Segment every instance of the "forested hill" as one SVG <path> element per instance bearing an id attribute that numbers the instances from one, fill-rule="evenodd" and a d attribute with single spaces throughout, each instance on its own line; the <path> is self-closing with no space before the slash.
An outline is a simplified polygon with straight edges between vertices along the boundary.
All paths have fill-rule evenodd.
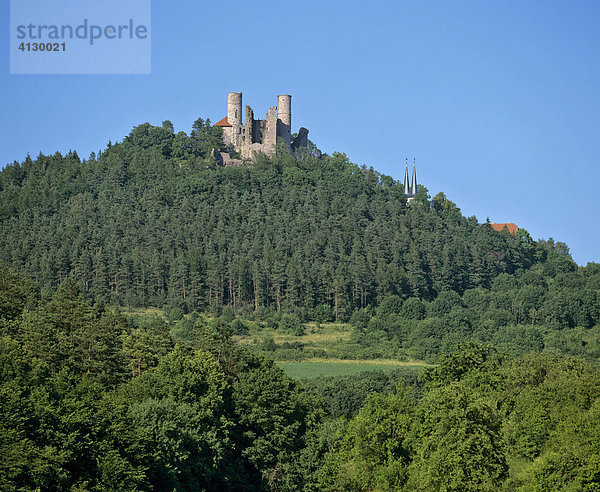
<path id="1" fill-rule="evenodd" d="M 549 242 L 535 243 L 523 229 L 516 238 L 462 216 L 459 209 L 441 193 L 430 204 L 424 187 L 409 207 L 400 184 L 391 178 L 351 163 L 344 154 L 323 155 L 313 147 L 297 161 L 281 151 L 277 157 L 260 156 L 251 167 L 218 167 L 210 151 L 221 144 L 220 130 L 199 118 L 189 136 L 182 132 L 175 134 L 169 121 L 157 128 L 146 123 L 135 128 L 121 143 L 110 145 L 101 154 L 82 161 L 75 152 L 38 157 L 9 165 L 0 173 L 0 261 L 34 279 L 41 287 L 55 286 L 70 276 L 92 297 L 131 306 L 175 306 L 188 311 L 231 305 L 237 310 L 272 309 L 303 312 L 305 318 L 326 304 L 338 319 L 347 319 L 356 308 L 376 305 L 388 295 L 432 300 L 442 291 L 453 290 L 462 295 L 467 289 L 488 288 L 500 273 L 524 272 L 534 267 L 546 276 L 577 269 L 566 249 Z"/>

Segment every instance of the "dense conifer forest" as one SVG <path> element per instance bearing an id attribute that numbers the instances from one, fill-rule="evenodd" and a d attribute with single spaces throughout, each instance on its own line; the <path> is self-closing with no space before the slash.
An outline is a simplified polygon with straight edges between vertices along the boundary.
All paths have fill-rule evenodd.
<path id="1" fill-rule="evenodd" d="M 0 490 L 275 490 L 336 491 L 597 490 L 600 486 L 600 265 L 576 266 L 565 244 L 550 239 L 534 241 L 523 228 L 514 237 L 464 215 L 442 192 L 431 198 L 423 186 L 410 205 L 396 180 L 350 162 L 343 154 L 323 155 L 314 145 L 294 158 L 281 147 L 276 156 L 259 155 L 248 167 L 219 167 L 211 153 L 221 142 L 220 130 L 199 118 L 188 136 L 165 121 L 161 127 L 140 124 L 123 140 L 82 161 L 75 152 L 39 157 L 6 166 L 0 173 Z M 273 360 L 313 357 L 349 359 L 381 358 L 430 362 L 420 373 L 401 369 L 298 381 L 290 379 Z M 332 323 L 349 327 L 350 337 L 323 354 L 301 342 L 285 347 L 266 337 L 261 344 L 241 343 L 248 332 L 303 334 Z M 150 307 L 160 308 L 165 316 L 128 315 Z"/>
<path id="2" fill-rule="evenodd" d="M 355 309 L 378 304 L 387 294 L 431 300 L 444 289 L 461 293 L 477 287 L 489 288 L 498 274 L 527 270 L 546 259 L 548 250 L 532 242 L 525 231 L 519 239 L 503 235 L 462 216 L 457 207 L 442 194 L 434 198 L 432 211 L 424 189 L 409 208 L 398 182 L 373 170 L 351 164 L 344 155 L 322 156 L 314 147 L 297 161 L 289 155 L 261 156 L 253 166 L 217 168 L 209 150 L 219 145 L 219 131 L 199 119 L 190 137 L 181 132 L 175 136 L 168 122 L 162 127 L 139 125 L 120 143 L 111 145 L 98 156 L 82 162 L 76 154 L 44 156 L 7 166 L 0 174 L 0 259 L 45 286 L 56 286 L 69 277 L 96 298 L 128 306 L 176 306 L 188 311 L 232 306 L 237 310 L 284 310 L 307 309 L 309 318 L 320 304 L 331 305 L 336 319 L 347 319 Z"/>

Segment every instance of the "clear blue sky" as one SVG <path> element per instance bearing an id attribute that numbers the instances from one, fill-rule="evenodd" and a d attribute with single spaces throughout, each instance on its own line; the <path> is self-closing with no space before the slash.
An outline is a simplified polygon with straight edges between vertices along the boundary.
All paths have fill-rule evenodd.
<path id="1" fill-rule="evenodd" d="M 475 214 L 480 221 L 513 222 L 528 230 L 535 239 L 553 237 L 568 244 L 577 263 L 600 262 L 600 12 L 598 1 L 405 1 L 201 2 L 184 0 L 152 3 L 152 75 L 9 75 L 8 4 L 5 0 L 1 24 L 4 42 L 0 88 L 2 96 L 0 166 L 31 154 L 77 151 L 82 158 L 104 147 L 109 140 L 121 140 L 134 126 L 147 121 L 156 125 L 169 118 L 177 130 L 189 131 L 194 120 L 201 116 L 215 122 L 225 115 L 227 91 L 243 91 L 243 104 L 250 104 L 261 118 L 280 93 L 292 93 L 292 127 L 307 126 L 311 138 L 324 152 L 344 151 L 353 162 L 365 164 L 396 178 L 403 178 L 405 157 L 417 160 L 418 179 L 433 195 L 443 190 L 468 216 Z"/>

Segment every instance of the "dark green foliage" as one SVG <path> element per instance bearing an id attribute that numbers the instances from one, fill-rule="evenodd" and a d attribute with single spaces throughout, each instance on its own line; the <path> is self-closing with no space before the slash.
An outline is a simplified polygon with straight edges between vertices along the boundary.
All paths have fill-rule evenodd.
<path id="1" fill-rule="evenodd" d="M 121 350 L 122 339 L 127 333 L 127 324 L 123 317 L 101 306 L 92 306 L 82 298 L 75 284 L 67 279 L 50 299 L 42 301 L 34 308 L 24 310 L 21 318 L 18 337 L 23 340 L 25 346 L 33 356 L 46 363 L 52 371 L 57 372 L 65 368 L 77 374 L 88 374 L 107 384 L 115 384 L 122 380 L 127 370 L 125 354 Z"/>
<path id="2" fill-rule="evenodd" d="M 377 316 L 384 318 L 384 317 L 395 314 L 400 314 L 402 311 L 403 301 L 401 297 L 394 295 L 390 295 L 392 296 L 387 296 L 382 300 L 377 309 Z"/>
<path id="3" fill-rule="evenodd" d="M 296 161 L 286 156 L 260 158 L 251 166 L 219 169 L 210 154 L 220 141 L 220 130 L 198 118 L 189 137 L 183 131 L 175 135 L 169 122 L 158 128 L 145 123 L 133 129 L 122 143 L 112 145 L 96 158 L 83 162 L 73 153 L 27 159 L 0 172 L 0 256 L 11 265 L 30 274 L 47 289 L 71 276 L 86 296 L 128 306 L 166 306 L 171 321 L 179 321 L 184 313 L 207 309 L 230 324 L 238 314 L 250 313 L 274 327 L 284 313 L 296 315 L 301 323 L 348 320 L 364 334 L 337 354 L 346 357 L 361 349 L 365 356 L 411 356 L 433 361 L 439 352 L 467 339 L 494 343 L 511 354 L 542 350 L 592 357 L 598 344 L 591 334 L 555 335 L 556 329 L 592 329 L 599 323 L 600 311 L 594 268 L 576 269 L 564 244 L 552 240 L 535 242 L 521 229 L 516 238 L 466 218 L 442 193 L 435 197 L 433 210 L 419 201 L 407 208 L 400 186 L 392 179 L 351 163 L 342 153 L 324 157 L 314 153 Z M 197 334 L 188 321 L 172 327 L 174 337 L 190 342 Z M 299 335 L 304 331 L 297 324 L 288 330 Z M 232 330 L 242 334 L 246 330 L 237 322 Z M 21 297 L 16 312 L 25 304 Z M 7 333 L 9 321 L 1 328 Z"/>
<path id="4" fill-rule="evenodd" d="M 195 312 L 170 324 L 158 318 L 128 324 L 120 315 L 85 301 L 70 281 L 46 298 L 29 297 L 13 287 L 19 277 L 10 273 L 13 281 L 2 284 L 7 305 L 23 306 L 9 311 L 11 332 L 0 339 L 0 489 L 5 490 L 395 490 L 593 490 L 598 484 L 600 370 L 584 361 L 532 354 L 509 360 L 491 347 L 467 342 L 439 358 L 439 365 L 424 371 L 421 381 L 401 370 L 390 373 L 368 373 L 342 378 L 323 378 L 300 384 L 289 379 L 272 361 L 253 355 L 232 341 L 231 333 L 241 320 L 220 317 L 209 320 Z M 374 337 L 388 322 L 397 323 L 404 305 L 392 298 L 358 335 Z M 409 321 L 435 330 L 435 317 Z M 173 348 L 169 330 L 180 335 L 180 346 Z M 464 308 L 454 302 L 446 317 Z M 465 305 L 481 305 L 473 293 Z M 275 344 L 267 338 L 265 349 Z"/>
<path id="5" fill-rule="evenodd" d="M 398 394 L 378 395 L 374 394 L 369 397 L 357 415 L 349 424 L 338 452 L 334 454 L 330 453 L 324 464 L 324 472 L 321 476 L 321 486 L 326 490 L 390 490 L 400 490 L 408 478 L 408 468 L 411 458 L 412 452 L 406 439 L 410 431 L 412 407 L 400 385 Z"/>
<path id="6" fill-rule="evenodd" d="M 320 323 L 325 323 L 329 322 L 334 321 L 334 314 L 332 308 L 327 304 L 322 304 L 315 307 L 313 316 L 314 320 Z"/>
<path id="7" fill-rule="evenodd" d="M 318 476 L 322 490 L 404 490 L 408 491 L 467 490 L 594 490 L 600 484 L 597 416 L 600 387 L 600 370 L 582 361 L 531 355 L 510 361 L 500 356 L 493 348 L 474 344 L 464 344 L 455 351 L 444 355 L 439 366 L 424 372 L 426 384 L 424 397 L 387 414 L 385 409 L 398 400 L 398 395 L 372 396 L 347 426 L 341 429 L 342 438 L 331 440 Z M 405 422 L 399 429 L 393 422 Z"/>
<path id="8" fill-rule="evenodd" d="M 460 296 L 457 292 L 453 291 L 442 291 L 437 297 L 437 298 L 430 303 L 428 311 L 428 315 L 434 317 L 441 317 L 447 314 L 449 314 L 454 306 L 459 306 L 462 304 Z"/>
<path id="9" fill-rule="evenodd" d="M 401 315 L 405 318 L 413 320 L 423 320 L 426 316 L 426 308 L 423 302 L 416 298 L 412 297 L 408 299 L 402 304 Z"/>
<path id="10" fill-rule="evenodd" d="M 157 318 L 146 319 L 142 318 L 141 320 L 136 320 L 132 322 L 131 330 L 123 336 L 123 351 L 128 361 L 128 367 L 132 376 L 140 375 L 148 369 L 157 366 L 160 359 L 173 349 L 173 342 L 169 335 L 169 328 L 167 324 L 164 320 Z M 179 322 L 173 330 L 177 333 Z M 180 324 L 186 321 L 181 319 Z"/>
<path id="11" fill-rule="evenodd" d="M 143 375 L 121 388 L 117 396 L 118 400 L 127 407 L 127 417 L 135 430 L 135 434 L 142 438 L 135 444 L 139 447 L 135 457 L 136 462 L 145 464 L 148 481 L 157 489 L 168 490 L 176 489 L 191 490 L 214 487 L 222 481 L 222 474 L 231 445 L 228 429 L 233 425 L 225 416 L 226 382 L 225 377 L 210 354 L 198 353 L 191 357 L 185 357 L 178 349 L 161 360 L 156 370 Z"/>
<path id="12" fill-rule="evenodd" d="M 442 291 L 489 287 L 499 273 L 528 269 L 545 255 L 552 260 L 551 272 L 573 271 L 562 263 L 571 261 L 562 248 L 501 234 L 467 219 L 445 198 L 437 197 L 433 211 L 424 203 L 428 193 L 422 187 L 413 206 L 407 207 L 401 186 L 391 178 L 352 163 L 342 154 L 327 156 L 314 151 L 297 160 L 283 154 L 278 157 L 260 156 L 252 166 L 219 168 L 211 152 L 221 147 L 221 129 L 200 118 L 194 124 L 191 134 L 175 133 L 168 121 L 158 128 L 147 123 L 135 127 L 122 143 L 114 144 L 90 161 L 81 161 L 76 154 L 43 156 L 10 165 L 0 172 L 0 260 L 30 275 L 45 288 L 58 285 L 71 276 L 85 293 L 112 303 L 130 306 L 166 306 L 188 312 L 205 309 L 214 312 L 227 305 L 236 311 L 268 309 L 296 312 L 303 322 L 309 318 L 320 322 L 349 319 L 354 310 L 381 303 L 387 297 L 431 299 Z"/>
<path id="13" fill-rule="evenodd" d="M 220 168 L 212 152 L 222 148 L 222 130 L 199 118 L 188 137 L 166 120 L 160 128 L 142 123 L 123 140 L 84 162 L 75 154 L 29 157 L 0 171 L 0 260 L 34 279 L 23 278 L 0 263 L 0 490 L 597 490 L 600 486 L 600 372 L 594 363 L 600 355 L 600 265 L 577 268 L 563 242 L 533 240 L 523 229 L 515 237 L 468 218 L 441 192 L 430 202 L 423 186 L 409 207 L 400 184 L 370 168 L 353 165 L 344 154 L 322 155 L 315 147 L 295 161 L 288 153 L 258 157 L 251 166 Z M 414 374 L 401 371 L 314 380 L 303 385 L 288 378 L 272 360 L 253 354 L 231 337 L 264 326 L 301 336 L 308 322 L 350 321 L 352 335 L 325 353 L 304 340 L 278 344 L 269 336 L 253 347 L 284 360 L 311 356 L 347 358 L 418 358 L 437 363 L 416 382 Z M 164 307 L 167 318 L 124 317 L 106 305 Z"/>
<path id="14" fill-rule="evenodd" d="M 436 491 L 440 490 L 457 491 L 497 491 L 508 475 L 508 469 L 501 432 L 501 420 L 498 413 L 494 408 L 493 403 L 481 397 L 459 383 L 451 383 L 448 387 L 432 389 L 419 405 L 412 428 L 415 456 L 409 472 L 408 490 Z"/>
<path id="15" fill-rule="evenodd" d="M 286 332 L 292 333 L 295 335 L 299 336 L 304 334 L 304 328 L 298 316 L 294 314 L 284 314 L 281 319 L 280 326 L 279 324 L 280 329 Z"/>
<path id="16" fill-rule="evenodd" d="M 249 329 L 247 325 L 241 320 L 236 318 L 230 324 L 231 329 L 233 334 L 238 335 L 245 335 L 248 333 Z"/>
<path id="17" fill-rule="evenodd" d="M 332 417 L 350 417 L 356 415 L 369 395 L 375 393 L 390 393 L 400 384 L 410 387 L 412 396 L 420 394 L 421 388 L 417 372 L 413 370 L 398 369 L 390 372 L 376 371 L 368 371 L 356 375 L 335 377 L 324 377 L 304 380 L 303 385 L 307 392 L 316 394 L 325 401 L 328 414 Z"/>
<path id="18" fill-rule="evenodd" d="M 167 323 L 157 318 L 128 325 L 123 317 L 84 301 L 72 282 L 65 282 L 50 298 L 33 300 L 14 320 L 13 336 L 0 337 L 0 489 L 5 490 L 39 489 L 46 490 L 257 490 L 301 483 L 303 474 L 295 469 L 308 435 L 324 414 L 319 404 L 304 394 L 273 362 L 252 355 L 230 341 L 231 327 L 219 318 L 207 323 L 199 315 L 185 317 L 176 322 L 180 334 L 188 330 L 182 323 L 195 320 L 192 334 L 181 347 L 172 348 Z M 21 297 L 20 291 L 5 283 L 2 291 L 14 305 Z"/>
<path id="19" fill-rule="evenodd" d="M 39 295 L 38 290 L 31 281 L 8 270 L 4 264 L 0 262 L 0 318 L 7 323 L 18 318 L 26 307 L 33 304 L 37 299 Z M 8 325 L 2 328 L 8 330 Z"/>
<path id="20" fill-rule="evenodd" d="M 503 359 L 494 347 L 490 346 L 485 346 L 471 342 L 466 342 L 454 348 L 452 352 L 441 354 L 439 358 L 439 363 L 434 367 L 425 369 L 422 375 L 423 381 L 431 386 L 437 387 L 444 386 L 450 383 L 462 380 L 468 375 L 474 373 L 480 373 L 496 369 Z"/>
<path id="21" fill-rule="evenodd" d="M 354 311 L 349 321 L 352 326 L 358 330 L 364 332 L 367 328 L 372 316 L 368 310 L 363 308 Z"/>
<path id="22" fill-rule="evenodd" d="M 452 349 L 457 344 L 468 341 L 492 344 L 507 355 L 515 356 L 533 351 L 584 357 L 595 361 L 600 353 L 600 299 L 597 289 L 590 288 L 599 272 L 592 264 L 574 271 L 561 272 L 553 278 L 545 276 L 543 263 L 526 270 L 520 270 L 512 275 L 503 273 L 496 277 L 491 289 L 468 289 L 461 297 L 457 291 L 443 290 L 434 300 L 426 301 L 413 297 L 403 300 L 398 296 L 386 296 L 376 309 L 366 308 L 355 310 L 349 321 L 355 330 L 352 339 L 356 347 L 340 345 L 336 356 L 366 357 L 367 352 L 372 356 L 407 356 L 435 363 L 438 353 Z"/>

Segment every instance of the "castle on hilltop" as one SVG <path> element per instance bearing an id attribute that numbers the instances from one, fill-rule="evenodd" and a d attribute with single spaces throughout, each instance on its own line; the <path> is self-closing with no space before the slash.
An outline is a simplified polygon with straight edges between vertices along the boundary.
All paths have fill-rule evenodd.
<path id="1" fill-rule="evenodd" d="M 268 111 L 264 120 L 255 119 L 253 110 L 248 104 L 245 108 L 245 118 L 242 120 L 242 92 L 229 92 L 227 99 L 227 115 L 213 126 L 222 128 L 225 151 L 215 151 L 215 156 L 221 165 L 228 166 L 242 165 L 252 160 L 255 154 L 261 152 L 268 155 L 275 154 L 278 143 L 287 146 L 293 156 L 299 148 L 306 148 L 308 144 L 308 130 L 301 126 L 296 137 L 292 138 L 291 127 L 291 94 L 277 95 L 277 106 L 271 106 Z M 409 171 L 407 162 L 404 181 L 404 193 L 409 204 L 418 192 L 416 172 L 416 166 L 413 164 L 412 179 L 409 181 Z"/>
<path id="2" fill-rule="evenodd" d="M 291 129 L 291 95 L 277 95 L 277 106 L 271 106 L 266 115 L 266 120 L 254 119 L 254 112 L 250 106 L 246 106 L 244 123 L 242 119 L 242 92 L 229 92 L 227 102 L 227 116 L 216 123 L 214 126 L 223 128 L 223 138 L 227 151 L 219 153 L 218 157 L 224 165 L 235 165 L 251 159 L 257 151 L 271 155 L 275 153 L 278 140 L 288 147 L 293 154 L 296 149 L 307 146 L 308 140 L 308 129 L 301 127 L 296 138 L 292 138 Z M 235 158 L 236 154 L 242 159 Z"/>

